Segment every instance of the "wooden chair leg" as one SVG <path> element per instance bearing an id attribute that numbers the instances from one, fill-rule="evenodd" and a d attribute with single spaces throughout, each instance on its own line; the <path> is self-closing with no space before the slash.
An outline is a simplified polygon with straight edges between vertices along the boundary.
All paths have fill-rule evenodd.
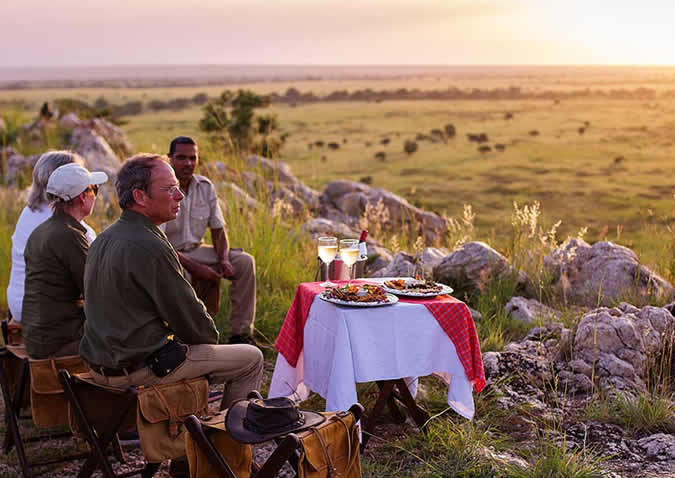
<path id="1" fill-rule="evenodd" d="M 254 478 L 273 478 L 287 461 L 291 460 L 294 455 L 295 451 L 299 449 L 300 445 L 300 441 L 296 434 L 289 434 L 281 441 L 275 450 L 265 462 L 260 469 Z"/>
<path id="2" fill-rule="evenodd" d="M 183 423 L 200 449 L 206 455 L 207 459 L 211 465 L 217 472 L 220 477 L 225 478 L 237 478 L 233 471 L 224 459 L 204 432 L 200 421 L 194 415 L 190 415 Z"/>
<path id="3" fill-rule="evenodd" d="M 18 423 L 19 413 L 16 407 L 15 399 L 11 397 L 6 373 L 3 365 L 0 365 L 0 386 L 2 389 L 3 398 L 5 405 L 5 413 L 6 433 L 4 443 L 4 447 L 5 453 L 8 453 L 12 447 L 16 447 L 17 455 L 24 478 L 31 478 L 30 467 L 27 461 Z M 22 389 L 24 385 L 22 379 L 20 385 Z M 20 399 L 22 399 L 22 394 L 17 393 Z"/>
<path id="4" fill-rule="evenodd" d="M 115 474 L 105 452 L 111 442 L 116 439 L 118 431 L 131 409 L 136 403 L 136 391 L 131 387 L 120 394 L 120 406 L 117 410 L 117 415 L 112 417 L 107 427 L 97 433 L 92 427 L 88 417 L 80 402 L 77 392 L 73 389 L 73 380 L 67 370 L 59 370 L 59 377 L 66 396 L 76 416 L 86 440 L 90 444 L 91 452 L 78 473 L 78 478 L 89 478 L 99 466 L 105 478 L 116 478 Z M 143 470 L 136 470 L 130 474 L 138 474 Z"/>

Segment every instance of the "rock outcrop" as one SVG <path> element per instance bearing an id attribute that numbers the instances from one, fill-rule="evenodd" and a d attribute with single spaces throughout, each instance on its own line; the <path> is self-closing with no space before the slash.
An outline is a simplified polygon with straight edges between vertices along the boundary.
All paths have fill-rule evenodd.
<path id="1" fill-rule="evenodd" d="M 669 334 L 675 329 L 675 317 L 662 307 L 645 306 L 642 309 L 623 303 L 617 308 L 601 308 L 593 310 L 584 315 L 578 325 L 574 340 L 573 350 L 574 360 L 571 364 L 580 372 L 596 380 L 599 387 L 604 390 L 645 390 L 648 367 L 662 352 L 667 343 Z"/>
<path id="2" fill-rule="evenodd" d="M 555 250 L 544 259 L 544 267 L 553 280 L 558 293 L 566 298 L 568 302 L 591 307 L 600 305 L 609 306 L 621 300 L 629 300 L 633 303 L 640 304 L 648 303 L 649 297 L 672 296 L 674 292 L 673 286 L 639 262 L 635 253 L 628 248 L 604 241 L 596 243 L 592 246 L 581 240 L 575 238 Z"/>
<path id="3" fill-rule="evenodd" d="M 525 290 L 528 282 L 527 277 L 522 271 L 515 271 L 504 256 L 483 242 L 470 242 L 463 245 L 444 258 L 433 270 L 433 277 L 437 281 L 450 285 L 458 296 L 471 295 L 482 291 L 489 281 L 496 278 L 514 277 L 517 281 L 520 289 Z"/>
<path id="4" fill-rule="evenodd" d="M 444 219 L 435 214 L 413 206 L 404 199 L 388 191 L 352 181 L 341 180 L 331 182 L 327 185 L 320 197 L 322 216 L 340 220 L 354 227 L 366 209 L 367 204 L 374 207 L 381 201 L 389 216 L 389 222 L 393 224 L 408 224 L 418 234 L 424 237 L 427 243 L 439 242 L 448 229 Z"/>
<path id="5" fill-rule="evenodd" d="M 528 324 L 538 321 L 544 322 L 559 321 L 561 313 L 533 299 L 518 296 L 514 296 L 509 300 L 505 306 L 505 313 L 510 316 L 515 320 Z"/>
<path id="6" fill-rule="evenodd" d="M 106 140 L 98 133 L 84 126 L 78 126 L 73 131 L 71 137 L 72 150 L 81 155 L 85 160 L 87 169 L 91 171 L 105 171 L 111 178 L 115 177 L 117 171 L 121 165 L 121 162 Z"/>

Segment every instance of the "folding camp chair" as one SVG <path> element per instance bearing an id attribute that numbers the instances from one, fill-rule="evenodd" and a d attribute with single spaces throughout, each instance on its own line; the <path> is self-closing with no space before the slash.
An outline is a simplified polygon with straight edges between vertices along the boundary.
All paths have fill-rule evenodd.
<path id="1" fill-rule="evenodd" d="M 90 453 L 86 455 L 86 459 L 79 472 L 78 478 L 89 478 L 97 468 L 101 469 L 103 476 L 107 478 L 119 478 L 128 476 L 139 475 L 144 478 L 151 478 L 162 463 L 147 463 L 144 467 L 135 469 L 122 474 L 115 473 L 105 452 L 110 445 L 118 442 L 117 437 L 119 432 L 133 430 L 136 426 L 137 388 L 133 386 L 123 389 L 118 389 L 94 383 L 89 374 L 83 374 L 71 375 L 67 370 L 60 370 L 59 375 L 66 397 L 70 405 L 70 412 L 74 415 L 71 424 L 83 437 L 90 446 Z M 105 413 L 101 414 L 104 409 Z"/>
<path id="2" fill-rule="evenodd" d="M 38 467 L 67 462 L 85 457 L 85 453 L 75 453 L 52 459 L 42 460 L 32 459 L 27 455 L 25 445 L 32 442 L 71 436 L 71 432 L 55 432 L 51 429 L 47 432 L 28 438 L 22 437 L 22 429 L 21 424 L 22 412 L 30 403 L 29 398 L 30 376 L 30 361 L 24 347 L 20 345 L 8 345 L 0 351 L 0 385 L 5 406 L 4 417 L 6 430 L 3 442 L 3 450 L 6 455 L 15 447 L 22 475 L 26 478 L 32 476 L 31 470 Z M 1 329 L 6 332 L 6 323 Z M 7 338 L 5 334 L 4 338 L 7 344 Z"/>
<path id="3" fill-rule="evenodd" d="M 297 474 L 298 462 L 301 452 L 301 441 L 297 434 L 293 433 L 276 438 L 277 446 L 274 452 L 270 455 L 263 465 L 258 467 L 254 463 L 252 477 L 259 478 L 273 478 L 278 474 L 284 464 L 288 462 Z M 196 416 L 192 415 L 185 420 L 185 425 L 193 440 L 206 457 L 210 465 L 220 478 L 236 478 L 235 474 L 209 437 L 211 433 L 208 426 L 203 426 L 201 421 Z M 356 402 L 348 411 L 353 414 L 356 421 L 360 419 L 365 408 Z M 249 394 L 248 399 L 262 398 L 259 392 L 254 391 Z"/>

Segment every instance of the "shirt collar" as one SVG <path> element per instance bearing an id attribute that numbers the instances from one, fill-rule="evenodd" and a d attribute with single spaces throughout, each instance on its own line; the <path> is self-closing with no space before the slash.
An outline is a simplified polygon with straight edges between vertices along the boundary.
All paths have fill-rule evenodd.
<path id="1" fill-rule="evenodd" d="M 65 223 L 83 232 L 87 231 L 85 227 L 72 216 L 64 211 L 55 210 L 52 215 L 55 219 Z"/>
<path id="2" fill-rule="evenodd" d="M 120 221 L 128 223 L 141 225 L 144 226 L 157 235 L 164 239 L 168 241 L 163 231 L 157 226 L 146 216 L 140 213 L 130 210 L 122 210 Z"/>

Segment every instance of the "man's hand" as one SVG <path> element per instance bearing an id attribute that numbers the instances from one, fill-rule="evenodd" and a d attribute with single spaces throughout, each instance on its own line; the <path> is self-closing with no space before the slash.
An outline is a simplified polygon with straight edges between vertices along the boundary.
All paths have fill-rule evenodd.
<path id="1" fill-rule="evenodd" d="M 221 275 L 221 277 L 226 278 L 230 278 L 234 276 L 235 271 L 233 266 L 229 260 L 223 259 L 222 259 L 219 264 L 219 268 Z"/>
<path id="2" fill-rule="evenodd" d="M 198 279 L 205 280 L 216 281 L 220 280 L 223 276 L 223 274 L 206 265 L 195 263 L 192 270 L 190 272 L 192 276 Z"/>

